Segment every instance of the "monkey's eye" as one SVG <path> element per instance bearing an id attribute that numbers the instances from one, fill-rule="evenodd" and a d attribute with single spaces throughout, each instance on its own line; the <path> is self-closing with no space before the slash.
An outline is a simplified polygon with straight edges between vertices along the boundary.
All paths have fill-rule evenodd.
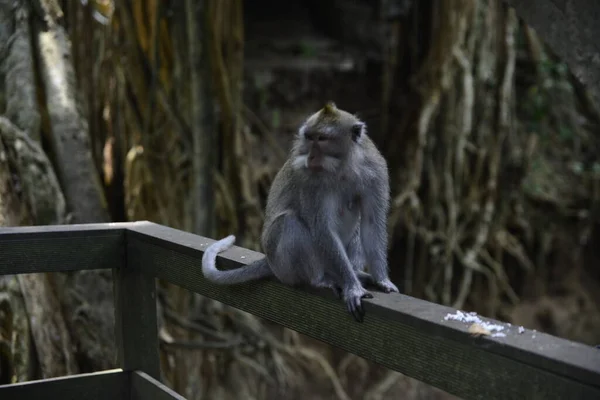
<path id="1" fill-rule="evenodd" d="M 321 134 L 317 132 L 309 132 L 311 133 L 306 133 L 305 136 L 306 140 L 311 141 L 316 141 L 314 140 L 321 142 L 329 140 L 329 137 Z"/>

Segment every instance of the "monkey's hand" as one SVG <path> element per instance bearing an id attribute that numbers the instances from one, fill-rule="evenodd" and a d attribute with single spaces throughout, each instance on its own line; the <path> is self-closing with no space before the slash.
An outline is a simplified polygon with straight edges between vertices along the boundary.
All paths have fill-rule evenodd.
<path id="1" fill-rule="evenodd" d="M 344 291 L 344 299 L 346 303 L 348 311 L 358 322 L 363 322 L 363 318 L 365 313 L 362 304 L 362 298 L 373 298 L 372 294 L 361 287 L 357 287 Z"/>
<path id="2" fill-rule="evenodd" d="M 399 291 L 395 284 L 391 282 L 388 278 L 375 282 L 376 286 L 386 293 L 396 292 L 400 292 Z"/>

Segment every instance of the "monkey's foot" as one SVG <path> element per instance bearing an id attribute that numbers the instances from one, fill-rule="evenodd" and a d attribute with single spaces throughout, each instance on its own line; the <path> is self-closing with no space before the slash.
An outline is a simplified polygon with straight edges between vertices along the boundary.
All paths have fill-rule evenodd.
<path id="1" fill-rule="evenodd" d="M 332 290 L 337 298 L 340 299 L 342 298 L 342 289 L 338 286 L 334 284 L 329 284 L 331 285 L 326 285 L 322 287 L 326 287 Z"/>
<path id="2" fill-rule="evenodd" d="M 376 286 L 373 278 L 370 274 L 363 271 L 357 271 L 356 273 L 359 280 L 363 286 Z"/>
<path id="3" fill-rule="evenodd" d="M 331 289 L 334 293 L 334 295 L 339 299 L 343 298 L 342 297 L 342 291 L 341 287 L 340 287 L 334 283 L 325 279 L 322 280 L 315 284 L 316 287 L 325 288 Z"/>
<path id="4" fill-rule="evenodd" d="M 395 292 L 399 292 L 399 291 L 395 284 L 393 284 L 389 279 L 385 279 L 380 281 L 376 282 L 376 284 L 380 289 L 386 293 Z"/>
<path id="5" fill-rule="evenodd" d="M 363 322 L 363 318 L 365 313 L 362 304 L 362 298 L 373 298 L 372 294 L 362 288 L 352 289 L 346 292 L 344 296 L 348 312 L 354 317 L 357 322 Z"/>

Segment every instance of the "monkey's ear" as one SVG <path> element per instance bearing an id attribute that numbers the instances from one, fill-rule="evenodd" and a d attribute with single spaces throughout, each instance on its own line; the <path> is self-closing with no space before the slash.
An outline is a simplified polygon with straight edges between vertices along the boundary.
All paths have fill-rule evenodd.
<path id="1" fill-rule="evenodd" d="M 365 124 L 362 122 L 358 122 L 353 125 L 351 129 L 352 139 L 353 141 L 358 142 L 359 142 L 363 135 L 366 128 Z"/>
<path id="2" fill-rule="evenodd" d="M 305 139 L 306 127 L 306 123 L 303 123 L 299 129 L 298 128 L 297 135 L 298 137 L 303 139 L 304 137 Z"/>

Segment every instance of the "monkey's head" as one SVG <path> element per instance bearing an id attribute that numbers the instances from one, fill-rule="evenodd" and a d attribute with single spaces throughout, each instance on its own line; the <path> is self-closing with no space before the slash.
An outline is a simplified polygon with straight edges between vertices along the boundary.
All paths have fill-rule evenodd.
<path id="1" fill-rule="evenodd" d="M 292 152 L 293 165 L 295 169 L 305 169 L 313 173 L 326 172 L 336 172 L 342 164 L 358 150 L 362 139 L 366 132 L 366 124 L 353 115 L 336 107 L 333 102 L 329 102 L 323 108 L 307 118 L 298 131 Z"/>

